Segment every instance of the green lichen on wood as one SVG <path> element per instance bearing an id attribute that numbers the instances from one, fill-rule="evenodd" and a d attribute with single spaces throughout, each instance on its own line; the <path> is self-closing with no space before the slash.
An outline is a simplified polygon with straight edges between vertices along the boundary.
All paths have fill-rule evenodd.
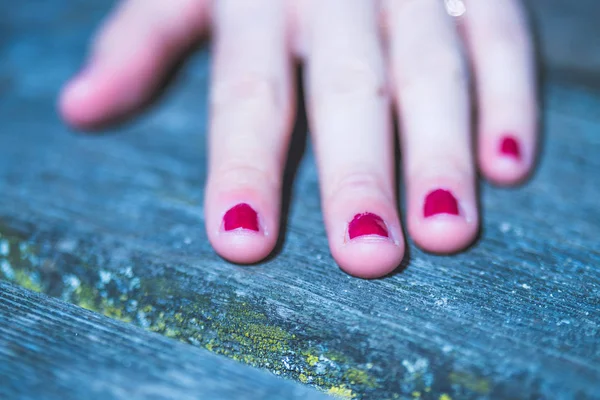
<path id="1" fill-rule="evenodd" d="M 300 328 L 292 328 L 271 316 L 277 314 L 257 298 L 237 295 L 229 286 L 212 283 L 202 290 L 185 290 L 180 286 L 181 278 L 161 276 L 142 277 L 132 265 L 110 270 L 100 268 L 97 260 L 81 255 L 76 257 L 69 251 L 70 261 L 52 264 L 39 254 L 35 244 L 22 237 L 5 233 L 0 225 L 0 277 L 31 290 L 46 293 L 108 317 L 137 325 L 143 328 L 242 362 L 318 388 L 335 397 L 348 399 L 372 397 L 396 399 L 405 398 L 432 398 L 449 399 L 451 395 L 434 389 L 438 379 L 442 387 L 452 386 L 452 393 L 485 395 L 490 392 L 490 382 L 462 372 L 454 372 L 435 380 L 427 362 L 424 358 L 405 365 L 407 373 L 400 380 L 401 394 L 385 388 L 384 372 L 367 363 L 358 361 L 336 342 L 308 334 Z"/>
<path id="2" fill-rule="evenodd" d="M 449 381 L 453 384 L 458 386 L 464 388 L 481 395 L 484 395 L 489 393 L 491 389 L 490 387 L 490 383 L 487 379 L 472 375 L 468 373 L 464 372 L 455 372 L 457 371 L 451 373 L 449 377 Z"/>
<path id="3" fill-rule="evenodd" d="M 344 374 L 344 378 L 352 385 L 358 385 L 373 388 L 377 387 L 377 383 L 373 376 L 364 370 L 360 369 L 353 368 L 349 368 Z"/>
<path id="4" fill-rule="evenodd" d="M 41 286 L 39 274 L 34 271 L 30 271 L 19 268 L 28 258 L 34 256 L 30 251 L 29 247 L 15 237 L 4 235 L 0 232 L 0 278 L 11 281 L 18 285 L 30 290 L 37 292 L 43 292 L 44 288 Z"/>
<path id="5" fill-rule="evenodd" d="M 356 398 L 358 393 L 376 387 L 376 379 L 368 370 L 340 351 L 313 341 L 302 334 L 275 322 L 269 315 L 269 309 L 257 299 L 238 296 L 226 287 L 214 285 L 209 292 L 183 291 L 167 278 L 143 278 L 136 276 L 132 267 L 125 267 L 117 271 L 99 269 L 94 262 L 79 260 L 77 268 L 69 264 L 54 265 L 53 269 L 59 269 L 61 279 L 52 281 L 44 271 L 35 245 L 16 235 L 0 234 L 0 239 L 10 243 L 10 251 L 5 255 L 0 254 L 0 261 L 10 265 L 12 274 L 1 274 L 1 278 L 39 292 L 51 292 L 62 299 L 87 309 L 121 321 L 133 323 L 146 329 L 208 350 L 254 366 L 267 369 L 276 374 L 308 384 L 339 397 Z M 215 293 L 227 296 L 217 302 L 212 298 Z"/>
<path id="6" fill-rule="evenodd" d="M 342 399 L 352 399 L 356 397 L 356 394 L 345 386 L 343 385 L 339 385 L 341 386 L 332 386 L 327 392 L 328 394 L 333 396 L 334 397 Z"/>
<path id="7" fill-rule="evenodd" d="M 24 287 L 26 289 L 37 292 L 42 292 L 43 290 L 42 286 L 38 283 L 38 279 L 33 274 L 29 274 L 22 270 L 18 269 L 14 271 L 14 275 L 13 282 L 20 286 Z"/>
<path id="8" fill-rule="evenodd" d="M 305 360 L 309 366 L 313 367 L 314 366 L 319 362 L 319 357 L 309 351 L 305 351 L 301 354 L 304 356 L 305 356 Z"/>

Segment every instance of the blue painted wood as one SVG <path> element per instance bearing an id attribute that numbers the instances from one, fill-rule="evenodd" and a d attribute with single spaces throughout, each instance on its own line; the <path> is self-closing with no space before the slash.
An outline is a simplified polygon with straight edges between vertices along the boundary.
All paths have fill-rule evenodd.
<path id="1" fill-rule="evenodd" d="M 0 399 L 45 399 L 50 400 L 87 399 L 116 400 L 155 399 L 316 399 L 326 399 L 330 397 L 304 386 L 199 349 L 174 342 L 166 338 L 80 308 L 0 281 Z"/>
<path id="2" fill-rule="evenodd" d="M 317 174 L 309 145 L 296 173 L 281 251 L 268 261 L 250 268 L 232 266 L 215 255 L 206 241 L 202 203 L 205 174 L 206 95 L 209 75 L 208 53 L 201 51 L 182 70 L 163 100 L 149 113 L 107 135 L 84 137 L 70 133 L 56 117 L 53 103 L 60 83 L 75 71 L 83 55 L 88 37 L 110 4 L 101 1 L 75 0 L 68 2 L 26 3 L 5 7 L 0 42 L 0 190 L 0 272 L 5 279 L 186 343 L 183 348 L 201 347 L 334 393 L 359 398 L 520 398 L 547 399 L 597 398 L 600 379 L 600 313 L 599 186 L 596 178 L 600 172 L 600 96 L 591 90 L 550 83 L 544 88 L 544 139 L 539 167 L 531 182 L 519 189 L 505 190 L 482 184 L 483 233 L 479 242 L 466 252 L 449 258 L 425 254 L 411 245 L 409 262 L 405 271 L 380 281 L 361 281 L 341 273 L 328 253 L 317 191 Z M 94 357 L 104 357 L 101 349 L 95 348 Z M 3 328 L 0 340 L 11 332 Z"/>

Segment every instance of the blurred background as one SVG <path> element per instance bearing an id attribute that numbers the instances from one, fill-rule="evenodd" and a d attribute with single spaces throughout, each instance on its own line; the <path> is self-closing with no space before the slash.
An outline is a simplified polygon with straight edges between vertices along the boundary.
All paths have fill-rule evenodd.
<path id="1" fill-rule="evenodd" d="M 540 58 L 546 72 L 550 74 L 555 78 L 600 89 L 600 1 L 592 0 L 523 0 L 529 9 L 537 39 Z"/>

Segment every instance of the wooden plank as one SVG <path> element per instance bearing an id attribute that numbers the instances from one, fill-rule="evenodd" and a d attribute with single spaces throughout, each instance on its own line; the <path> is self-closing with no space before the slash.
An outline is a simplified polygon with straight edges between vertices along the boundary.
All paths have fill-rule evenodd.
<path id="1" fill-rule="evenodd" d="M 327 249 L 318 196 L 316 168 L 309 146 L 296 172 L 288 213 L 286 237 L 278 253 L 270 261 L 246 269 L 222 261 L 209 247 L 204 232 L 203 200 L 208 54 L 202 51 L 186 66 L 163 102 L 134 124 L 118 128 L 118 135 L 83 137 L 71 135 L 54 115 L 51 106 L 59 84 L 75 69 L 93 24 L 107 10 L 104 2 L 74 1 L 43 5 L 24 2 L 18 6 L 2 8 L 9 13 L 0 50 L 0 91 L 0 114 L 2 121 L 0 138 L 1 240 L 0 270 L 5 279 L 182 341 L 347 397 L 387 399 L 407 397 L 440 398 L 597 398 L 597 384 L 600 380 L 600 316 L 599 187 L 595 177 L 600 173 L 599 96 L 591 92 L 550 84 L 545 94 L 544 139 L 539 169 L 529 184 L 511 191 L 481 185 L 484 228 L 480 241 L 465 253 L 450 258 L 427 255 L 411 245 L 407 269 L 386 279 L 368 282 L 348 277 L 337 269 Z"/>
<path id="2" fill-rule="evenodd" d="M 116 400 L 153 399 L 326 399 L 330 397 L 309 388 L 202 350 L 179 343 L 121 322 L 110 319 L 69 304 L 0 281 L 0 399 L 45 399 L 49 400 L 88 399 Z"/>

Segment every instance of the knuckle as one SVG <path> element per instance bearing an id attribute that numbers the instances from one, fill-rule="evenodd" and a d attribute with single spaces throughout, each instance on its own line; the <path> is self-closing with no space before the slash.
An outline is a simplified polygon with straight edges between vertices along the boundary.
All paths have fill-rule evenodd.
<path id="1" fill-rule="evenodd" d="M 461 182 L 470 182 L 474 177 L 474 170 L 472 160 L 468 157 L 462 157 L 440 154 L 439 156 L 430 158 L 437 160 L 434 162 L 424 160 L 417 162 L 409 163 L 405 169 L 405 174 L 410 181 L 416 182 L 430 179 L 433 177 L 438 177 L 442 176 L 448 179 L 454 179 Z"/>
<path id="2" fill-rule="evenodd" d="M 233 108 L 247 108 L 272 111 L 277 108 L 280 103 L 280 86 L 272 79 L 255 74 L 248 74 L 248 75 L 230 79 L 219 80 L 214 83 L 211 89 L 210 100 L 212 106 L 216 112 L 222 111 L 224 107 L 228 113 Z"/>
<path id="3" fill-rule="evenodd" d="M 392 15 L 395 15 L 403 9 L 412 4 L 421 2 L 419 0 L 382 0 L 381 6 L 384 10 Z"/>
<path id="4" fill-rule="evenodd" d="M 369 193 L 369 194 L 382 193 L 389 197 L 390 188 L 386 187 L 382 179 L 374 174 L 362 172 L 356 172 L 352 173 L 348 173 L 342 176 L 333 178 L 329 189 L 325 193 L 325 198 L 328 203 L 339 196 L 344 196 L 344 194 Z"/>
<path id="5" fill-rule="evenodd" d="M 216 185 L 225 190 L 230 189 L 234 190 L 236 189 L 252 187 L 257 188 L 265 187 L 270 189 L 272 188 L 276 189 L 280 187 L 278 176 L 270 171 L 275 170 L 272 168 L 266 168 L 255 165 L 251 163 L 233 163 L 221 166 L 211 174 L 211 182 Z"/>
<path id="6" fill-rule="evenodd" d="M 383 73 L 381 68 L 379 68 L 373 63 L 366 60 L 353 60 L 341 62 L 329 69 L 328 73 L 323 74 L 323 78 L 322 93 L 332 95 L 366 94 L 371 95 L 380 93 L 384 87 Z"/>
<path id="7" fill-rule="evenodd" d="M 413 66 L 408 73 L 398 73 L 398 78 L 397 82 L 400 91 L 412 86 L 419 86 L 437 84 L 439 83 L 446 84 L 450 83 L 456 86 L 465 87 L 468 83 L 469 76 L 464 59 L 457 51 L 449 49 L 440 49 L 438 50 L 430 48 L 425 51 L 418 52 L 413 59 Z"/>
<path id="8" fill-rule="evenodd" d="M 507 54 L 518 54 L 529 50 L 530 44 L 527 38 L 527 34 L 517 26 L 510 26 L 495 24 L 487 28 L 486 32 L 482 32 L 482 40 L 491 52 L 504 55 Z"/>

